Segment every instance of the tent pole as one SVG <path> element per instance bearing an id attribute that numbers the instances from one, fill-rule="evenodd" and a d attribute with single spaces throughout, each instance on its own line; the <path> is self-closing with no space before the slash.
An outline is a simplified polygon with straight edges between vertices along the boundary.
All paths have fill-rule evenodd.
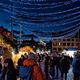
<path id="1" fill-rule="evenodd" d="M 13 18 L 11 17 L 11 28 L 12 38 L 12 42 L 13 40 Z M 12 17 L 13 15 L 13 6 L 12 8 L 13 4 L 12 2 L 11 4 L 11 15 Z"/>
<path id="2" fill-rule="evenodd" d="M 52 40 L 51 44 L 52 42 L 52 54 L 53 52 L 53 37 Z"/>

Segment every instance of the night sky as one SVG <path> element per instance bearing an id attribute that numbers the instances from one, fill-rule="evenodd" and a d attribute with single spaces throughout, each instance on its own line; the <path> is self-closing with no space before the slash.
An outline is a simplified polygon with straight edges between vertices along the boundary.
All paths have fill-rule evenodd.
<path id="1" fill-rule="evenodd" d="M 73 35 L 73 37 L 75 33 L 79 30 L 80 26 L 80 0 L 41 0 L 43 1 L 39 0 L 24 0 L 24 3 L 23 0 L 0 0 L 0 26 L 2 25 L 6 28 L 11 31 L 12 27 L 11 29 L 11 18 L 12 16 L 13 24 L 16 24 L 15 26 L 13 25 L 13 30 L 15 30 L 19 31 L 21 25 L 22 29 L 23 33 L 24 31 L 24 35 L 27 34 L 34 34 L 39 37 L 38 38 L 38 39 L 42 39 L 46 40 L 45 39 L 49 40 L 53 38 L 61 38 L 68 37 Z M 54 33 L 58 32 L 57 33 L 57 34 Z M 12 5 L 12 9 L 11 7 Z M 35 1 L 37 2 L 34 2 Z"/>

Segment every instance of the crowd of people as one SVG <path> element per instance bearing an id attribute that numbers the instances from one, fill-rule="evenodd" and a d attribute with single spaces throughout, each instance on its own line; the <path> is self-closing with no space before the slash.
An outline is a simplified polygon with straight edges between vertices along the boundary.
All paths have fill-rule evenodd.
<path id="1" fill-rule="evenodd" d="M 18 61 L 16 66 L 14 66 L 14 63 L 11 58 L 5 59 L 4 62 L 3 67 L 1 63 L 0 62 L 0 80 L 20 80 L 18 79 L 23 80 L 29 80 L 27 79 L 32 80 L 56 80 L 54 79 L 59 77 L 59 74 L 61 74 L 61 76 L 60 80 L 65 80 L 63 79 L 67 80 L 67 74 L 69 70 L 71 65 L 72 65 L 74 77 L 73 76 L 73 80 L 80 80 L 80 66 L 79 64 L 77 68 L 77 64 L 74 62 L 79 61 L 79 62 L 76 63 L 80 63 L 80 59 L 80 58 L 72 59 L 74 58 L 67 56 L 69 55 L 63 55 L 56 53 L 56 55 L 52 54 L 46 54 L 48 53 L 40 54 L 37 53 L 35 54 L 31 52 L 29 52 L 27 56 L 26 52 L 23 56 L 22 54 Z M 25 77 L 21 77 L 24 76 L 30 76 L 30 78 L 28 77 L 29 78 Z M 19 71 L 23 69 L 24 68 L 23 72 L 21 71 Z M 1 62 L 1 59 L 0 61 Z M 26 67 L 28 68 L 25 68 Z"/>

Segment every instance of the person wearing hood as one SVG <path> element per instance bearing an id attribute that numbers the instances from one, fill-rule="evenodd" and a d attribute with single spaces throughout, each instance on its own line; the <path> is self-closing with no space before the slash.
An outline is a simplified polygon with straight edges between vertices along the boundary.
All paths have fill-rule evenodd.
<path id="1" fill-rule="evenodd" d="M 42 72 L 41 68 L 39 66 L 36 61 L 36 57 L 34 53 L 29 53 L 28 55 L 28 59 L 27 59 L 23 62 L 23 66 L 33 66 L 33 76 L 34 80 L 46 80 L 46 78 L 45 78 L 43 73 Z"/>
<path id="2" fill-rule="evenodd" d="M 1 79 L 0 80 L 17 80 L 17 70 L 14 66 L 13 62 L 11 58 L 7 58 L 9 59 L 5 59 L 4 64 L 4 66 L 2 72 Z"/>

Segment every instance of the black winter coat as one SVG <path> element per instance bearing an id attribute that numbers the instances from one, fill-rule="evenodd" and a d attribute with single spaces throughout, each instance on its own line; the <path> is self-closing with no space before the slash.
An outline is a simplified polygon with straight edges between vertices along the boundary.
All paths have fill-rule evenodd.
<path id="1" fill-rule="evenodd" d="M 16 76 L 17 72 L 16 74 L 16 69 L 3 69 L 2 73 L 1 80 L 5 80 L 5 75 L 7 77 L 6 80 L 17 80 L 17 74 Z"/>

